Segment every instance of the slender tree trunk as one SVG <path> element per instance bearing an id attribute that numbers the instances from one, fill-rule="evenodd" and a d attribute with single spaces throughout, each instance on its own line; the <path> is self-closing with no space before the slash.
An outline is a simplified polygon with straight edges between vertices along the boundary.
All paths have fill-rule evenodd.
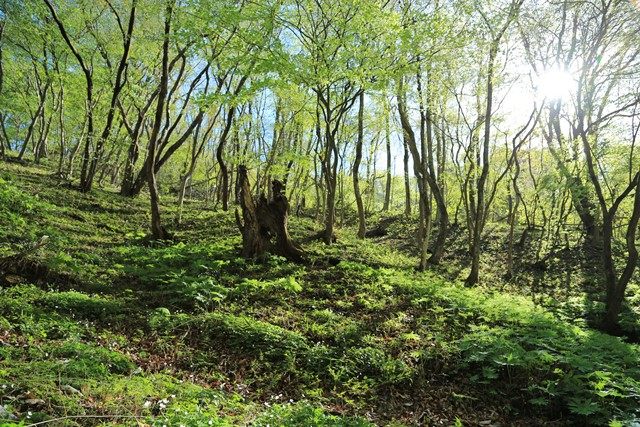
<path id="1" fill-rule="evenodd" d="M 90 160 L 87 155 L 83 160 L 83 173 L 81 179 L 80 187 L 81 191 L 86 192 L 91 191 L 99 160 L 101 160 L 104 149 L 104 145 L 110 134 L 120 93 L 125 83 L 126 66 L 130 50 L 132 35 L 135 22 L 136 6 L 137 0 L 133 0 L 132 3 L 126 34 L 123 34 L 123 52 L 116 72 L 116 76 L 106 120 L 105 125 L 96 145 L 95 151 Z M 85 154 L 88 154 L 85 149 Z"/>
<path id="2" fill-rule="evenodd" d="M 191 179 L 191 174 L 188 172 L 181 176 L 180 182 L 180 186 L 178 200 L 178 209 L 176 219 L 176 224 L 181 224 L 182 220 L 182 214 L 187 185 Z"/>
<path id="3" fill-rule="evenodd" d="M 12 150 L 11 141 L 8 135 L 5 124 L 5 118 L 4 114 L 0 113 L 0 131 L 3 138 L 4 142 L 7 146 L 5 147 L 7 151 L 11 151 Z"/>
<path id="4" fill-rule="evenodd" d="M 321 157 L 322 170 L 326 192 L 325 227 L 323 234 L 323 239 L 326 244 L 331 244 L 335 239 L 334 234 L 336 191 L 339 159 L 339 153 L 337 145 L 337 136 L 343 122 L 343 118 L 358 98 L 359 92 L 354 90 L 350 82 L 342 88 L 342 92 L 334 93 L 329 85 L 315 88 L 317 98 L 316 119 L 319 124 L 320 118 L 320 109 L 322 109 L 325 132 L 324 136 L 325 144 L 324 151 Z M 333 95 L 342 98 L 340 102 L 332 99 Z M 316 132 L 320 134 L 318 125 Z"/>
<path id="5" fill-rule="evenodd" d="M 561 108 L 561 100 L 557 100 L 552 106 L 550 112 L 546 131 L 543 130 L 544 137 L 546 138 L 549 151 L 555 161 L 560 173 L 566 180 L 571 193 L 572 202 L 581 221 L 587 237 L 585 245 L 600 248 L 602 244 L 602 229 L 596 216 L 597 208 L 591 200 L 589 190 L 578 173 L 572 173 L 565 163 L 565 156 L 554 145 L 554 137 L 562 149 L 563 137 L 561 129 L 561 120 L 560 116 Z"/>
<path id="6" fill-rule="evenodd" d="M 50 0 L 44 0 L 63 38 L 77 60 L 83 72 L 86 83 L 86 96 L 85 105 L 87 128 L 85 144 L 83 153 L 81 173 L 81 182 L 80 191 L 86 191 L 82 184 L 86 179 L 90 156 L 91 147 L 93 143 L 94 131 L 93 110 L 94 106 L 93 97 L 93 70 L 87 64 L 75 47 L 68 34 L 63 24 L 59 18 Z"/>
<path id="7" fill-rule="evenodd" d="M 32 119 L 27 129 L 27 132 L 25 137 L 20 151 L 18 156 L 18 160 L 23 160 L 25 153 L 30 141 L 33 139 L 33 133 L 36 123 L 40 118 L 44 112 L 46 101 L 46 97 L 49 87 L 49 83 L 47 83 L 41 93 L 39 97 L 39 102 L 38 107 L 35 114 Z"/>
<path id="8" fill-rule="evenodd" d="M 87 181 L 87 176 L 90 159 L 90 154 L 92 149 L 94 134 L 93 107 L 93 83 L 92 79 L 87 78 L 87 97 L 86 102 L 87 126 L 87 133 L 86 133 L 84 146 L 82 154 L 80 178 L 80 192 L 88 191 L 86 187 L 81 184 Z"/>
<path id="9" fill-rule="evenodd" d="M 228 111 L 225 125 L 216 152 L 216 158 L 220 168 L 221 178 L 221 185 L 220 196 L 221 198 L 223 211 L 228 211 L 229 193 L 229 183 L 228 168 L 223 156 L 225 144 L 227 140 L 232 124 L 235 111 L 235 106 L 230 106 Z"/>
<path id="10" fill-rule="evenodd" d="M 158 88 L 152 94 L 146 102 L 142 109 L 138 111 L 136 122 L 133 128 L 128 124 L 127 115 L 120 101 L 118 102 L 123 122 L 129 134 L 130 141 L 127 153 L 127 158 L 125 162 L 125 168 L 123 174 L 123 178 L 120 189 L 120 195 L 130 197 L 137 195 L 142 188 L 145 180 L 140 178 L 140 174 L 134 177 L 134 172 L 135 166 L 139 158 L 140 146 L 140 137 L 144 131 L 146 120 L 146 114 L 158 94 Z"/>
<path id="11" fill-rule="evenodd" d="M 154 168 L 154 172 L 157 174 L 161 168 L 182 145 L 188 138 L 204 117 L 204 112 L 201 110 L 195 118 L 189 125 L 186 131 L 172 144 L 160 154 L 156 153 L 156 160 Z M 148 179 L 148 169 L 144 167 L 139 172 L 132 184 L 130 190 L 126 195 L 130 197 L 137 196 L 140 192 Z M 158 151 L 167 144 L 166 134 L 162 143 L 158 141 Z"/>
<path id="12" fill-rule="evenodd" d="M 626 289 L 638 264 L 639 254 L 636 245 L 636 238 L 640 216 L 640 172 L 638 172 L 626 191 L 618 197 L 604 218 L 603 235 L 603 253 L 605 276 L 607 287 L 605 313 L 602 324 L 603 330 L 614 333 L 619 332 L 619 317 L 624 299 Z M 612 252 L 613 230 L 613 224 L 616 212 L 621 202 L 631 190 L 635 190 L 632 214 L 626 229 L 626 244 L 627 256 L 624 268 L 621 274 L 617 276 Z"/>
<path id="13" fill-rule="evenodd" d="M 358 215 L 358 228 L 357 237 L 361 239 L 365 237 L 366 228 L 364 207 L 359 185 L 359 169 L 362 158 L 363 134 L 363 122 L 364 100 L 364 91 L 361 91 L 359 97 L 358 124 L 358 133 L 355 151 L 355 158 L 353 166 L 353 183 Z"/>
<path id="14" fill-rule="evenodd" d="M 153 126 L 149 140 L 148 153 L 146 165 L 151 208 L 151 227 L 152 237 L 156 240 L 163 240 L 169 237 L 168 233 L 162 225 L 159 206 L 159 197 L 157 185 L 155 166 L 156 162 L 158 143 L 158 138 L 164 110 L 164 106 L 168 91 L 168 75 L 169 37 L 171 30 L 171 24 L 173 4 L 173 0 L 167 2 L 165 12 L 164 37 L 162 51 L 162 69 L 160 83 L 160 87 Z"/>
<path id="15" fill-rule="evenodd" d="M 65 131 L 64 112 L 64 89 L 62 84 L 60 88 L 59 101 L 60 104 L 59 109 L 59 151 L 57 171 L 58 178 L 63 176 L 64 158 L 65 151 L 66 145 L 65 139 L 66 139 Z"/>
<path id="16" fill-rule="evenodd" d="M 123 172 L 123 181 L 120 188 L 120 194 L 124 196 L 132 196 L 134 180 L 134 168 L 139 156 L 139 142 L 137 137 L 131 138 L 125 162 L 125 168 Z"/>
<path id="17" fill-rule="evenodd" d="M 412 155 L 414 174 L 417 179 L 419 211 L 420 217 L 418 235 L 419 239 L 420 259 L 419 270 L 425 270 L 427 262 L 428 243 L 431 225 L 431 212 L 430 208 L 425 166 L 426 160 L 424 133 L 424 115 L 421 110 L 420 131 L 420 147 L 418 147 L 415 134 L 410 123 L 405 100 L 406 96 L 403 79 L 401 78 L 398 83 L 398 92 L 397 96 L 399 117 L 403 131 L 403 138 Z"/>
<path id="18" fill-rule="evenodd" d="M 331 124 L 334 119 L 329 104 L 324 108 L 325 128 L 325 143 L 324 156 L 322 160 L 322 165 L 325 188 L 326 192 L 325 205 L 325 229 L 323 235 L 324 244 L 331 244 L 334 239 L 335 209 L 337 180 L 337 175 L 338 153 L 335 138 L 331 128 Z"/>
<path id="19" fill-rule="evenodd" d="M 71 180 L 73 176 L 73 170 L 76 157 L 81 145 L 81 142 L 84 140 L 86 131 L 87 123 L 87 119 L 85 116 L 85 120 L 82 127 L 82 131 L 76 143 L 71 150 L 69 157 L 68 163 L 65 174 L 65 179 Z"/>
<path id="20" fill-rule="evenodd" d="M 516 154 L 514 161 L 514 172 L 511 178 L 511 191 L 509 195 L 509 226 L 508 247 L 507 270 L 507 279 L 511 280 L 514 276 L 513 260 L 514 244 L 514 234 L 517 220 L 518 210 L 521 199 L 521 194 L 517 182 L 521 171 L 519 159 Z M 515 150 L 515 146 L 512 148 Z"/>
<path id="21" fill-rule="evenodd" d="M 41 130 L 38 142 L 35 148 L 35 155 L 34 160 L 36 164 L 39 164 L 42 158 L 46 158 L 48 155 L 47 149 L 48 141 L 48 137 L 50 129 L 51 122 L 55 112 L 55 108 L 47 121 L 45 118 L 44 111 L 41 117 Z"/>
<path id="22" fill-rule="evenodd" d="M 408 165 L 409 161 L 409 152 L 407 143 L 406 139 L 403 139 L 403 143 L 404 153 L 403 157 L 404 175 L 405 199 L 405 206 L 404 213 L 407 218 L 411 216 L 411 191 L 409 169 Z"/>
<path id="23" fill-rule="evenodd" d="M 326 192 L 325 207 L 325 227 L 323 239 L 326 244 L 332 244 L 334 237 L 335 209 L 337 182 L 337 178 L 332 166 L 334 163 L 337 167 L 337 159 L 332 160 L 334 153 L 335 142 L 331 136 L 327 136 L 328 149 L 326 151 L 328 157 L 325 163 L 325 168 L 324 175 Z"/>
<path id="24" fill-rule="evenodd" d="M 432 195 L 436 202 L 438 226 L 438 232 L 432 255 L 427 261 L 431 264 L 438 264 L 444 253 L 446 237 L 448 232 L 449 222 L 449 217 L 442 187 L 438 183 L 438 178 L 436 169 L 434 163 L 434 159 L 432 121 L 431 107 L 427 106 L 425 113 L 426 136 L 427 148 L 426 157 L 423 157 L 427 164 L 425 170 L 425 177 L 426 183 L 429 187 Z M 431 93 L 429 82 L 427 93 Z"/>
<path id="25" fill-rule="evenodd" d="M 490 155 L 489 150 L 491 134 L 491 124 L 493 101 L 495 63 L 502 37 L 511 23 L 515 18 L 524 0 L 515 0 L 511 3 L 509 14 L 505 22 L 493 39 L 489 48 L 489 56 L 486 77 L 486 106 L 484 116 L 484 131 L 482 148 L 481 155 L 482 168 L 480 176 L 476 182 L 477 198 L 475 202 L 475 212 L 472 213 L 473 219 L 473 225 L 471 245 L 471 253 L 472 261 L 471 270 L 466 280 L 466 285 L 474 285 L 478 283 L 479 277 L 481 235 L 484 227 L 486 210 L 485 199 L 486 183 L 489 172 Z"/>
<path id="26" fill-rule="evenodd" d="M 382 210 L 385 212 L 389 210 L 391 197 L 392 185 L 392 157 L 391 148 L 390 125 L 389 121 L 390 119 L 390 115 L 387 111 L 387 115 L 385 125 L 386 158 L 386 176 L 385 195 L 384 202 Z"/>
<path id="27" fill-rule="evenodd" d="M 188 165 L 185 160 L 185 169 L 180 179 L 180 187 L 178 201 L 178 210 L 176 218 L 176 222 L 180 224 L 182 220 L 183 205 L 186 194 L 187 185 L 191 182 L 196 166 L 198 158 L 202 152 L 215 123 L 213 119 L 204 134 L 201 142 L 199 142 L 200 126 L 199 124 L 195 131 L 193 137 L 191 149 L 191 153 Z"/>
<path id="28" fill-rule="evenodd" d="M 372 168 L 371 183 L 368 189 L 369 196 L 367 202 L 367 212 L 375 211 L 376 199 L 376 192 L 377 170 L 377 161 L 376 154 L 379 149 L 379 138 L 376 138 L 375 143 L 373 141 L 369 157 L 370 161 L 372 164 Z"/>

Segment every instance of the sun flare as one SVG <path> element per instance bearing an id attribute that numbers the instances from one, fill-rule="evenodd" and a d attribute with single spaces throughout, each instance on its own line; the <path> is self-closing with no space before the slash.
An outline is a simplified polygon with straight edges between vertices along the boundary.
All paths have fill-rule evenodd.
<path id="1" fill-rule="evenodd" d="M 536 85 L 536 92 L 540 98 L 551 100 L 559 100 L 566 101 L 574 94 L 577 86 L 574 76 L 570 73 L 566 71 L 558 69 L 552 69 L 544 72 L 538 77 Z"/>

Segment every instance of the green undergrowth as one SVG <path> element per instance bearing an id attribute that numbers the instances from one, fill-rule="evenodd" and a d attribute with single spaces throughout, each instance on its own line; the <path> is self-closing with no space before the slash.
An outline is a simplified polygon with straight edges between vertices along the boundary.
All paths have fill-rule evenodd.
<path id="1" fill-rule="evenodd" d="M 211 354 L 211 349 L 226 347 L 225 352 L 244 359 L 251 354 L 245 374 L 267 393 L 289 388 L 292 396 L 315 394 L 327 398 L 339 396 L 340 403 L 362 409 L 376 397 L 394 388 L 403 388 L 422 383 L 431 371 L 443 371 L 452 382 L 466 377 L 478 387 L 490 386 L 492 395 L 499 399 L 509 396 L 519 411 L 553 415 L 562 413 L 582 422 L 604 423 L 614 419 L 630 421 L 637 417 L 640 386 L 640 349 L 617 338 L 563 322 L 525 298 L 449 284 L 429 275 L 416 275 L 390 269 L 376 269 L 353 262 L 344 262 L 328 271 L 339 278 L 345 293 L 331 290 L 331 285 L 308 283 L 303 274 L 294 288 L 283 279 L 281 289 L 268 280 L 258 286 L 253 279 L 250 289 L 270 289 L 270 299 L 264 300 L 249 292 L 249 300 L 238 300 L 236 290 L 245 288 L 246 279 L 233 289 L 218 285 L 217 309 L 199 314 L 171 313 L 167 308 L 157 310 L 150 318 L 150 325 L 159 336 L 169 339 L 178 333 L 191 350 L 193 366 Z M 269 311 L 247 307 L 259 301 L 269 304 L 278 295 L 275 301 L 289 305 L 286 309 L 270 306 Z M 307 299 L 319 294 L 330 299 Z"/>
<path id="2" fill-rule="evenodd" d="M 427 308 L 437 297 L 449 303 L 449 309 L 468 319 L 468 331 L 454 342 L 452 352 L 460 362 L 460 369 L 472 371 L 471 381 L 485 384 L 501 384 L 521 395 L 527 405 L 537 406 L 543 410 L 564 410 L 583 423 L 603 424 L 613 419 L 637 422 L 639 417 L 640 389 L 640 348 L 608 335 L 562 322 L 544 309 L 536 306 L 526 298 L 499 293 L 482 295 L 478 290 L 448 285 L 421 289 L 417 293 L 431 295 L 425 300 L 421 298 L 413 301 Z"/>
<path id="3" fill-rule="evenodd" d="M 9 255 L 11 254 L 12 245 L 17 245 L 35 239 L 37 235 L 38 228 L 33 225 L 33 221 L 39 216 L 46 215 L 50 208 L 47 204 L 43 202 L 36 197 L 22 191 L 13 184 L 8 176 L 0 176 L 0 232 L 3 237 L 0 247 L 0 256 Z"/>
<path id="4" fill-rule="evenodd" d="M 23 425 L 59 418 L 55 425 L 92 425 L 101 421 L 90 416 L 101 416 L 117 424 L 132 425 L 139 421 L 156 425 L 231 426 L 255 421 L 257 425 L 265 425 L 276 420 L 299 422 L 307 425 L 367 425 L 349 417 L 343 424 L 340 417 L 328 415 L 321 409 L 304 402 L 276 405 L 272 408 L 251 402 L 237 392 L 203 386 L 188 376 L 169 371 L 150 372 L 138 365 L 145 362 L 135 350 L 135 343 L 139 337 L 116 334 L 102 327 L 107 320 L 117 323 L 119 314 L 127 310 L 115 299 L 76 292 L 45 292 L 29 284 L 0 290 L 0 335 L 2 339 L 0 350 L 0 402 L 4 413 L 15 419 L 21 418 Z M 14 425 L 8 418 L 0 421 L 4 425 Z"/>
<path id="5" fill-rule="evenodd" d="M 73 278 L 73 283 L 52 282 L 48 278 L 14 277 L 0 291 L 0 401 L 5 413 L 27 424 L 58 417 L 106 416 L 102 418 L 64 418 L 61 425 L 191 425 L 327 426 L 475 424 L 485 420 L 530 425 L 532 420 L 570 424 L 632 424 L 640 419 L 640 348 L 598 332 L 533 303 L 530 298 L 449 282 L 434 273 L 417 273 L 413 269 L 417 261 L 384 244 L 357 240 L 350 229 L 338 230 L 338 243 L 328 247 L 317 241 L 304 242 L 308 262 L 300 266 L 273 255 L 259 263 L 239 257 L 240 238 L 231 212 L 216 212 L 202 202 L 189 203 L 181 225 L 172 224 L 173 199 L 164 197 L 163 215 L 176 240 L 152 243 L 146 239 L 147 214 L 145 196 L 131 200 L 102 189 L 86 196 L 61 185 L 52 187 L 42 169 L 9 166 L 0 184 L 1 209 L 9 213 L 0 223 L 4 254 L 14 253 L 46 234 L 51 242 L 27 256 L 55 275 Z M 292 237 L 299 242 L 318 231 L 311 218 L 290 219 Z M 16 223 L 31 231 L 19 236 Z"/>

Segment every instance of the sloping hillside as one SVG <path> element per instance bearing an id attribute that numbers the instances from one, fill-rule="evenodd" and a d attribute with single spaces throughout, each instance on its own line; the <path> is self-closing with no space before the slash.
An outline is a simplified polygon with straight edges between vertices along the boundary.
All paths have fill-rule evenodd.
<path id="1" fill-rule="evenodd" d="M 413 272 L 417 261 L 383 244 L 351 239 L 351 232 L 341 232 L 337 244 L 304 243 L 311 260 L 301 266 L 274 256 L 259 264 L 239 258 L 240 239 L 232 214 L 213 211 L 203 203 L 189 206 L 172 242 L 150 244 L 146 239 L 147 211 L 144 198 L 130 200 L 104 190 L 85 195 L 54 182 L 44 169 L 4 164 L 0 173 L 0 252 L 3 256 L 0 296 L 0 417 L 8 423 L 63 425 L 314 425 L 318 426 L 411 425 L 557 425 L 637 422 L 640 403 L 640 349 L 617 338 L 562 321 L 524 297 L 449 283 L 432 274 Z M 293 237 L 301 241 L 317 231 L 311 219 L 292 218 Z M 171 216 L 174 202 L 167 196 L 163 209 Z"/>

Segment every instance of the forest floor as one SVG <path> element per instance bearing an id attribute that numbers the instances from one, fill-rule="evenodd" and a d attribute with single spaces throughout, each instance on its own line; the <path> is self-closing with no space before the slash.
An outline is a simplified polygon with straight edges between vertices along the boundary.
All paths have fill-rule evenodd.
<path id="1" fill-rule="evenodd" d="M 512 276 L 508 276 L 508 226 L 504 220 L 488 223 L 481 246 L 481 286 L 491 291 L 499 291 L 527 297 L 535 303 L 554 313 L 557 317 L 573 324 L 597 328 L 604 312 L 605 290 L 601 270 L 601 260 L 597 252 L 585 245 L 578 226 L 572 231 L 560 231 L 556 237 L 536 228 L 526 230 L 522 227 L 515 228 L 514 239 Z M 447 239 L 443 260 L 439 265 L 429 267 L 432 271 L 450 282 L 464 282 L 468 274 L 471 261 L 469 254 L 467 232 L 458 224 L 453 222 Z M 374 220 L 373 228 L 378 224 L 384 224 L 384 235 L 373 240 L 410 257 L 414 255 L 418 246 L 416 227 L 416 219 L 398 215 Z M 626 298 L 628 303 L 624 308 L 620 317 L 621 330 L 627 342 L 640 343 L 640 270 L 636 272 L 628 288 Z M 624 260 L 624 248 L 617 246 L 613 249 L 619 259 Z"/>
<path id="2" fill-rule="evenodd" d="M 239 258 L 240 237 L 231 213 L 216 211 L 197 201 L 186 205 L 182 225 L 170 224 L 176 213 L 175 199 L 163 197 L 163 218 L 175 236 L 175 241 L 151 244 L 146 238 L 149 217 L 146 197 L 130 199 L 102 189 L 84 195 L 55 180 L 44 168 L 3 163 L 0 167 L 0 371 L 0 425 L 138 425 L 364 426 L 369 425 L 629 425 L 640 421 L 640 347 L 590 329 L 580 315 L 587 304 L 580 293 L 554 296 L 544 292 L 543 303 L 520 291 L 506 285 L 466 288 L 455 281 L 463 267 L 452 262 L 433 272 L 415 272 L 416 258 L 392 238 L 358 241 L 344 228 L 333 246 L 307 241 L 308 264 L 298 265 L 274 256 L 259 264 Z M 311 219 L 291 218 L 291 235 L 300 242 L 318 231 Z M 640 306 L 635 285 L 631 290 L 631 306 Z M 41 248 L 28 250 L 46 234 Z"/>

